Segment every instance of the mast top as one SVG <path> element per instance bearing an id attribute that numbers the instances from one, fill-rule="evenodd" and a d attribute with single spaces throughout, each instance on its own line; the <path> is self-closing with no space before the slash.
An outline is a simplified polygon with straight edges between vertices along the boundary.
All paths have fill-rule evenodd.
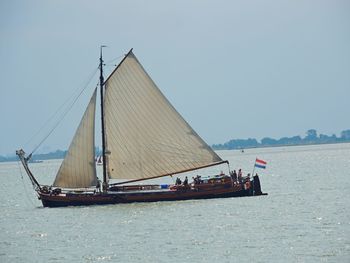
<path id="1" fill-rule="evenodd" d="M 100 60 L 102 60 L 102 50 L 104 47 L 108 47 L 105 45 L 101 45 L 100 48 Z"/>

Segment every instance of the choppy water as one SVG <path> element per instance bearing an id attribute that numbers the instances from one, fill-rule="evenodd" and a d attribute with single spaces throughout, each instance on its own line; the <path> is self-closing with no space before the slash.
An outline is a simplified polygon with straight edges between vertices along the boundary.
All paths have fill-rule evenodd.
<path id="1" fill-rule="evenodd" d="M 268 192 L 269 196 L 202 200 L 83 207 L 53 208 L 42 208 L 40 202 L 36 200 L 23 169 L 23 181 L 17 163 L 0 163 L 1 184 L 0 189 L 0 262 L 350 262 L 350 143 L 337 145 L 286 147 L 247 150 L 243 153 L 236 151 L 222 151 L 218 154 L 231 162 L 231 168 L 241 168 L 250 173 L 256 156 L 268 161 L 267 170 L 259 171 L 263 191 Z M 59 160 L 32 165 L 32 169 L 40 182 L 50 184 L 59 165 Z"/>

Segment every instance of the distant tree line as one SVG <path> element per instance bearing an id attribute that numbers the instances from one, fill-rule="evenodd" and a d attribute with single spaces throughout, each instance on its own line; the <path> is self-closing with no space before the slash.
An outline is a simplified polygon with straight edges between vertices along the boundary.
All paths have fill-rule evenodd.
<path id="1" fill-rule="evenodd" d="M 287 137 L 283 137 L 279 139 L 275 139 L 267 137 L 263 138 L 259 143 L 256 139 L 251 138 L 245 139 L 234 139 L 227 142 L 223 144 L 215 144 L 211 146 L 215 150 L 230 150 L 234 149 L 255 148 L 259 147 L 280 146 L 302 145 L 315 144 L 324 144 L 333 143 L 350 142 L 350 130 L 346 130 L 342 131 L 340 137 L 338 137 L 334 134 L 330 136 L 323 134 L 318 135 L 316 129 L 311 129 L 306 132 L 306 136 L 303 138 L 300 136 Z"/>
<path id="2" fill-rule="evenodd" d="M 67 152 L 68 151 L 57 150 L 54 152 L 39 154 L 33 154 L 32 158 L 29 160 L 34 162 L 36 161 L 43 160 L 62 159 L 64 158 Z M 4 162 L 17 161 L 18 159 L 19 158 L 15 155 L 11 155 L 13 156 L 0 156 L 0 162 Z M 101 151 L 98 146 L 95 149 L 96 155 L 101 155 Z"/>
<path id="3" fill-rule="evenodd" d="M 259 147 L 282 146 L 301 145 L 316 144 L 339 143 L 346 142 L 350 142 L 350 130 L 346 130 L 342 131 L 340 137 L 338 137 L 334 134 L 330 136 L 322 134 L 318 135 L 316 129 L 311 129 L 306 132 L 306 136 L 302 138 L 299 136 L 287 137 L 283 137 L 279 139 L 275 139 L 267 137 L 263 138 L 260 143 L 255 139 L 250 138 L 246 139 L 234 139 L 227 142 L 223 144 L 215 144 L 211 146 L 215 150 L 231 150 L 236 149 L 255 148 Z M 57 159 L 61 159 L 65 157 L 67 151 L 57 150 L 53 152 L 42 154 L 34 154 L 31 159 L 33 161 L 42 160 Z M 17 161 L 18 157 L 14 155 L 10 156 L 0 156 L 0 162 L 4 162 Z M 95 148 L 96 155 L 101 155 L 102 153 L 101 149 L 98 147 Z"/>
<path id="4" fill-rule="evenodd" d="M 33 154 L 32 158 L 29 160 L 32 161 L 44 160 L 55 159 L 60 159 L 64 158 L 67 152 L 68 151 L 56 150 L 57 151 L 43 154 Z M 17 156 L 15 155 L 11 155 L 13 156 L 6 156 L 8 157 L 2 156 L 0 156 L 0 162 L 16 161 L 19 160 Z"/>

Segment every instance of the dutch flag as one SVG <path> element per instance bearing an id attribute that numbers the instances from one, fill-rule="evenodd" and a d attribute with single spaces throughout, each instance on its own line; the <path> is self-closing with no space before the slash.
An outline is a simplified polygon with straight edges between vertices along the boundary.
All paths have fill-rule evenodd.
<path id="1" fill-rule="evenodd" d="M 263 160 L 256 158 L 255 165 L 255 167 L 265 169 L 266 167 L 267 162 Z"/>

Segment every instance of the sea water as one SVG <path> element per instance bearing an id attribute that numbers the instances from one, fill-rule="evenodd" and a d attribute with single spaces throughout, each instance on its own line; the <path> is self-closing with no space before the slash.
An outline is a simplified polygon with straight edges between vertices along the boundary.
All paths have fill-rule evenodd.
<path id="1" fill-rule="evenodd" d="M 100 206 L 55 208 L 44 208 L 35 196 L 26 175 L 17 162 L 0 164 L 0 262 L 350 262 L 350 144 L 325 145 L 250 149 L 243 151 L 218 151 L 221 157 L 230 161 L 231 169 L 242 168 L 244 173 L 252 172 L 256 157 L 267 161 L 267 170 L 254 170 L 259 173 L 263 192 L 268 192 L 267 196 L 167 202 L 125 204 Z M 41 184 L 51 184 L 61 160 L 32 164 L 31 169 Z M 163 178 L 161 182 L 170 183 L 176 178 Z M 219 168 L 213 167 L 210 171 L 220 172 Z"/>

